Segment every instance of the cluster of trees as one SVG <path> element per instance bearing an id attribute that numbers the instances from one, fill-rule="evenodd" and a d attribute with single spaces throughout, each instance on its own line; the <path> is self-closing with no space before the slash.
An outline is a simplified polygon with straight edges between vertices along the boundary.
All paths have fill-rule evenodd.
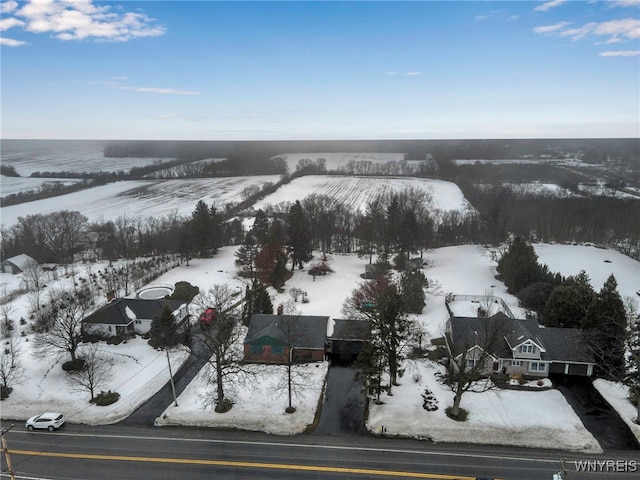
<path id="1" fill-rule="evenodd" d="M 63 210 L 45 215 L 37 214 L 20 217 L 14 226 L 2 229 L 2 257 L 7 258 L 24 252 L 41 263 L 70 263 L 79 252 L 92 258 L 111 260 L 171 254 L 179 254 L 187 258 L 212 255 L 221 245 L 238 244 L 243 240 L 243 228 L 240 219 L 227 221 L 227 215 L 200 200 L 189 218 L 182 217 L 175 212 L 164 216 L 143 218 L 122 215 L 114 220 L 90 222 L 85 216 L 76 211 Z"/>
<path id="2" fill-rule="evenodd" d="M 498 262 L 497 270 L 500 278 L 505 284 L 510 292 L 518 297 L 522 306 L 536 311 L 543 324 L 550 327 L 577 328 L 584 332 L 598 365 L 599 373 L 606 377 L 622 380 L 627 372 L 625 362 L 625 349 L 629 340 L 628 327 L 635 319 L 633 305 L 630 300 L 626 305 L 617 290 L 617 283 L 613 274 L 608 278 L 599 293 L 593 289 L 589 276 L 583 271 L 574 276 L 564 278 L 559 274 L 550 272 L 547 266 L 539 264 L 533 247 L 517 236 L 508 246 Z"/>
<path id="3" fill-rule="evenodd" d="M 421 313 L 425 305 L 425 296 L 424 289 L 427 285 L 427 281 L 422 272 L 403 272 L 397 279 L 385 272 L 366 282 L 361 283 L 346 300 L 343 306 L 343 313 L 346 318 L 368 322 L 371 330 L 371 340 L 364 345 L 358 359 L 358 364 L 365 374 L 368 391 L 379 399 L 381 392 L 385 389 L 390 395 L 394 385 L 398 385 L 398 378 L 404 373 L 402 362 L 411 351 L 419 346 L 424 335 L 422 327 L 408 314 L 413 313 Z M 385 373 L 389 380 L 387 385 L 382 384 Z"/>

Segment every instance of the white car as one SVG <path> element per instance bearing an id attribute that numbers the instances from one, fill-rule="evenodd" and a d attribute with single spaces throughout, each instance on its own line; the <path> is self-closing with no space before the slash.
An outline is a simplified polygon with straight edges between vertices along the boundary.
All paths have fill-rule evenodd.
<path id="1" fill-rule="evenodd" d="M 26 427 L 28 430 L 41 429 L 46 429 L 50 431 L 54 431 L 63 425 L 65 421 L 65 418 L 63 414 L 54 412 L 46 412 L 39 415 L 34 416 L 30 418 L 26 421 Z"/>

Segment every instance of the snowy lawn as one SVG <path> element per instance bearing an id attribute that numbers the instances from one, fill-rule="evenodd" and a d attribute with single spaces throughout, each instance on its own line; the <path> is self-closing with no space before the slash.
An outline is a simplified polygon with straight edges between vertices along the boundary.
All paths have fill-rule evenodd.
<path id="1" fill-rule="evenodd" d="M 101 390 L 117 391 L 120 395 L 119 401 L 107 406 L 97 406 L 89 403 L 90 395 L 87 391 L 79 392 L 73 391 L 65 382 L 66 373 L 61 368 L 62 363 L 69 359 L 64 356 L 61 360 L 34 358 L 31 347 L 33 341 L 27 341 L 29 337 L 19 337 L 21 351 L 20 358 L 24 366 L 26 379 L 23 383 L 14 386 L 13 392 L 1 403 L 2 418 L 19 419 L 26 419 L 33 415 L 47 411 L 61 411 L 70 423 L 107 424 L 118 422 L 129 415 L 169 381 L 168 366 L 166 354 L 163 350 L 156 350 L 149 346 L 146 339 L 136 338 L 117 345 L 100 344 L 101 349 L 113 364 L 113 377 Z M 170 353 L 172 371 L 176 371 L 189 355 L 183 351 Z"/>
<path id="2" fill-rule="evenodd" d="M 183 425 L 224 428 L 234 428 L 264 432 L 275 434 L 292 435 L 302 433 L 309 425 L 313 424 L 318 406 L 321 399 L 328 366 L 327 362 L 321 362 L 295 366 L 294 369 L 304 373 L 308 386 L 295 394 L 292 404 L 296 411 L 291 414 L 285 413 L 288 403 L 288 391 L 281 386 L 286 384 L 286 368 L 281 366 L 252 365 L 257 374 L 256 378 L 240 382 L 232 380 L 225 384 L 234 406 L 226 413 L 215 413 L 212 400 L 215 395 L 215 386 L 207 382 L 205 369 L 193 380 L 178 399 L 178 407 L 172 405 L 167 408 L 161 417 L 156 420 L 156 425 Z"/>
<path id="3" fill-rule="evenodd" d="M 468 392 L 463 395 L 461 407 L 470 412 L 466 422 L 457 422 L 447 417 L 445 409 L 453 404 L 453 392 L 439 381 L 436 375 L 444 373 L 444 366 L 428 361 L 416 361 L 407 363 L 407 370 L 400 381 L 401 385 L 393 389 L 393 396 L 381 395 L 382 406 L 371 402 L 367 426 L 370 431 L 379 434 L 384 426 L 385 435 L 429 438 L 437 442 L 456 442 L 557 449 L 597 453 L 602 452 L 600 445 L 585 428 L 576 414 L 566 402 L 561 393 L 555 390 L 535 391 L 492 390 L 481 393 Z M 437 403 L 438 410 L 428 412 L 422 407 L 425 389 L 430 390 Z"/>
<path id="4" fill-rule="evenodd" d="M 602 379 L 596 379 L 593 383 L 595 387 L 628 426 L 636 438 L 640 443 L 640 425 L 634 422 L 637 417 L 637 409 L 629 399 L 629 388 L 627 386 Z"/>

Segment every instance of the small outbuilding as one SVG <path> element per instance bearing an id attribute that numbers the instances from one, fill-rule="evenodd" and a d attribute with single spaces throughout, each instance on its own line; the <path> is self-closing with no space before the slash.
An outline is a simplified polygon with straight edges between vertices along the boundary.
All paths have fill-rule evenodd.
<path id="1" fill-rule="evenodd" d="M 37 261 L 31 257 L 25 254 L 22 254 L 6 259 L 1 262 L 1 269 L 2 273 L 8 273 L 17 274 L 23 272 L 27 265 L 32 264 L 37 264 Z"/>

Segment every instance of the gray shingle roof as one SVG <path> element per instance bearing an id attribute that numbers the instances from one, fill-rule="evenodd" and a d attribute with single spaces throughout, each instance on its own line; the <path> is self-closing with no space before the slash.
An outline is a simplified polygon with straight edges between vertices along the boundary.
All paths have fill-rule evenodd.
<path id="1" fill-rule="evenodd" d="M 132 320 L 126 313 L 127 306 L 133 312 L 138 319 L 149 319 L 160 318 L 164 306 L 167 305 L 173 312 L 187 302 L 180 300 L 149 300 L 139 299 L 119 298 L 105 305 L 95 312 L 86 317 L 82 323 L 118 325 L 128 325 Z"/>
<path id="2" fill-rule="evenodd" d="M 564 328 L 547 328 L 539 325 L 538 320 L 526 319 L 510 319 L 506 317 L 499 320 L 504 329 L 503 341 L 499 342 L 490 353 L 499 358 L 512 358 L 512 349 L 528 340 L 533 341 L 544 349 L 541 359 L 545 361 L 594 363 L 593 357 L 585 342 L 582 332 L 578 329 Z M 451 340 L 457 354 L 475 345 L 486 345 L 486 318 L 466 317 L 450 317 L 452 331 Z"/>
<path id="3" fill-rule="evenodd" d="M 290 315 L 280 315 L 254 314 L 250 320 L 247 334 L 244 341 L 245 344 L 253 342 L 261 338 L 268 337 L 274 338 L 286 345 L 289 341 L 293 342 L 294 347 L 299 348 L 324 349 L 325 343 L 328 316 Z"/>

